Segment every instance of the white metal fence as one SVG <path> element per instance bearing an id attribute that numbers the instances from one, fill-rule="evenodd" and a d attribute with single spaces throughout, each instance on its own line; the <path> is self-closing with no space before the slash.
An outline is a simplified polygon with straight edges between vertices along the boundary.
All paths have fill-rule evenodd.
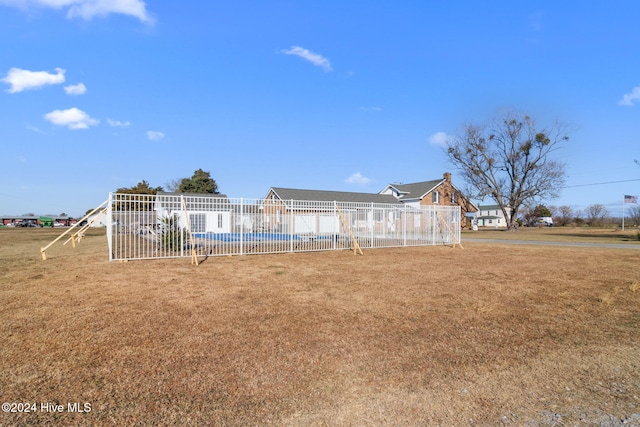
<path id="1" fill-rule="evenodd" d="M 132 260 L 183 257 L 190 257 L 192 247 L 200 255 L 212 256 L 353 249 L 355 239 L 362 249 L 373 248 L 451 244 L 460 243 L 460 208 L 456 206 L 423 206 L 417 208 L 401 204 L 388 204 L 257 199 L 236 199 L 214 196 L 183 194 L 138 195 L 128 194 L 110 194 L 107 213 L 107 231 L 110 260 Z"/>

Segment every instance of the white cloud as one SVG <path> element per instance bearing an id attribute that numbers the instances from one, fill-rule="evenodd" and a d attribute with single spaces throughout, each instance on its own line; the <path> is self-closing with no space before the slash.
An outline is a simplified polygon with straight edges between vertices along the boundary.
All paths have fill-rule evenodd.
<path id="1" fill-rule="evenodd" d="M 108 122 L 109 126 L 116 127 L 126 127 L 130 126 L 130 122 L 128 121 L 123 122 L 116 120 L 112 120 L 114 119 L 107 118 L 107 124 Z"/>
<path id="2" fill-rule="evenodd" d="M 67 17 L 70 19 L 78 17 L 87 21 L 97 16 L 102 17 L 112 14 L 121 14 L 131 16 L 137 18 L 142 22 L 152 24 L 153 20 L 146 9 L 146 5 L 144 1 L 140 0 L 0 0 L 0 4 L 17 7 L 24 10 L 28 10 L 35 7 L 44 7 L 58 10 L 62 9 L 67 11 Z"/>
<path id="3" fill-rule="evenodd" d="M 44 134 L 45 132 L 38 128 L 28 123 L 25 123 L 25 125 L 26 129 L 37 133 Z"/>
<path id="4" fill-rule="evenodd" d="M 69 95 L 80 95 L 86 93 L 86 86 L 82 83 L 78 83 L 80 84 L 66 86 L 64 87 L 64 91 Z"/>
<path id="5" fill-rule="evenodd" d="M 451 140 L 450 136 L 443 132 L 437 132 L 430 137 L 429 140 L 430 143 L 435 145 L 444 146 Z"/>
<path id="6" fill-rule="evenodd" d="M 65 80 L 65 70 L 60 68 L 55 68 L 55 74 L 44 71 L 31 71 L 13 67 L 9 71 L 6 76 L 0 80 L 12 86 L 6 91 L 12 93 L 16 93 L 31 89 L 38 89 L 46 85 L 59 84 L 63 83 Z"/>
<path id="7" fill-rule="evenodd" d="M 373 111 L 374 112 L 378 112 L 382 111 L 382 108 L 378 107 L 360 107 L 361 112 L 362 111 L 369 112 Z"/>
<path id="8" fill-rule="evenodd" d="M 634 87 L 630 93 L 624 95 L 622 99 L 617 103 L 620 105 L 629 106 L 633 106 L 635 101 L 640 101 L 640 85 L 635 87 Z"/>
<path id="9" fill-rule="evenodd" d="M 162 132 L 158 131 L 147 131 L 146 134 L 149 140 L 154 141 L 160 140 L 164 138 L 165 136 L 166 135 Z"/>
<path id="10" fill-rule="evenodd" d="M 360 172 L 357 172 L 353 174 L 348 178 L 347 178 L 346 182 L 352 184 L 359 184 L 364 185 L 373 182 L 373 180 L 369 178 L 363 176 Z"/>
<path id="11" fill-rule="evenodd" d="M 66 110 L 55 110 L 44 115 L 44 118 L 53 124 L 59 126 L 65 126 L 73 130 L 82 129 L 86 129 L 93 125 L 97 125 L 99 121 L 90 117 L 87 113 L 74 107 Z"/>
<path id="12" fill-rule="evenodd" d="M 325 58 L 321 55 L 310 51 L 301 47 L 297 46 L 293 46 L 289 49 L 281 50 L 282 53 L 290 55 L 295 55 L 300 57 L 310 62 L 316 66 L 323 68 L 325 72 L 329 72 L 333 70 L 328 59 Z"/>

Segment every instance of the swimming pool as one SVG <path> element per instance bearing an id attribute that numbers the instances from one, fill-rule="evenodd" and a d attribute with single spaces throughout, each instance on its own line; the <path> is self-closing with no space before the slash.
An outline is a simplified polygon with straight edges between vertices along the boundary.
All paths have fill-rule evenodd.
<path id="1" fill-rule="evenodd" d="M 226 242 L 255 241 L 298 241 L 321 240 L 331 240 L 332 236 L 316 236 L 280 233 L 272 233 L 261 232 L 257 233 L 195 233 L 192 235 L 196 238 L 201 238 L 211 240 L 216 240 Z"/>

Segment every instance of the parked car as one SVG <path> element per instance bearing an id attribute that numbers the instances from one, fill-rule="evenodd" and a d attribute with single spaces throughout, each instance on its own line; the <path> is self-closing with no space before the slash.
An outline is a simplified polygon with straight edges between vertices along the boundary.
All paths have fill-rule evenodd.
<path id="1" fill-rule="evenodd" d="M 553 225 L 553 218 L 551 217 L 541 217 L 537 219 L 537 224 L 543 226 L 552 227 Z"/>

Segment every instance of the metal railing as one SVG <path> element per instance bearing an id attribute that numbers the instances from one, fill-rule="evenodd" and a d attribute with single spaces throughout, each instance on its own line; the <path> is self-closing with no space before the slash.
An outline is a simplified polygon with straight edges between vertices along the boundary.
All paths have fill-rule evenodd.
<path id="1" fill-rule="evenodd" d="M 414 207 L 402 204 L 388 204 L 233 198 L 215 196 L 183 194 L 135 195 L 111 193 L 109 199 L 107 229 L 110 260 L 133 260 L 184 257 L 191 257 L 193 248 L 198 255 L 212 256 L 354 249 L 354 237 L 361 249 L 373 248 L 459 244 L 461 212 L 459 206 L 428 206 Z"/>

